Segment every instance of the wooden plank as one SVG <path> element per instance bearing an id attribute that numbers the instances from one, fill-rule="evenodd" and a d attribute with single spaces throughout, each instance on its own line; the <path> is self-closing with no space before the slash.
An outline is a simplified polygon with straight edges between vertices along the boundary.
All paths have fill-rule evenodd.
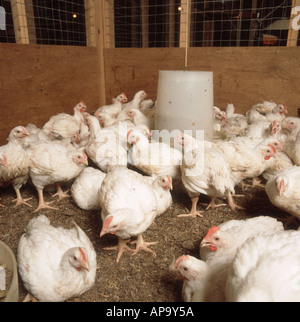
<path id="1" fill-rule="evenodd" d="M 221 48 L 208 47 L 204 48 L 189 48 L 189 70 L 214 71 L 214 99 L 217 106 L 224 108 L 230 99 L 234 102 L 237 112 L 243 113 L 252 105 L 265 100 L 273 100 L 278 103 L 283 102 L 288 106 L 288 116 L 297 116 L 297 110 L 300 106 L 299 100 L 295 93 L 300 93 L 300 75 L 295 67 L 300 65 L 300 47 L 291 48 L 281 47 L 231 47 Z M 131 98 L 139 89 L 144 89 L 152 99 L 156 100 L 159 70 L 182 70 L 184 66 L 183 58 L 185 52 L 184 48 L 164 48 L 132 49 L 121 48 L 123 49 L 105 50 L 106 75 L 107 97 L 112 97 L 122 90 Z M 123 63 L 126 56 L 126 64 Z"/>
<path id="2" fill-rule="evenodd" d="M 95 20 L 95 12 L 96 14 L 95 0 L 85 0 L 85 14 L 86 34 L 86 38 L 87 46 L 92 47 L 96 47 L 96 36 L 95 31 L 96 33 Z"/>
<path id="3" fill-rule="evenodd" d="M 98 64 L 97 68 L 98 74 L 98 89 L 100 97 L 100 105 L 105 105 L 106 103 L 106 96 L 105 85 L 106 87 L 105 78 L 105 63 L 104 59 L 105 39 L 105 29 L 104 6 L 103 1 L 96 1 L 95 11 L 96 39 L 96 44 L 98 55 Z"/>
<path id="4" fill-rule="evenodd" d="M 92 47 L 72 46 L 34 45 L 29 44 L 23 45 L 9 44 L 1 43 L 0 76 L 0 88 L 1 106 L 0 129 L 0 145 L 5 144 L 9 131 L 14 127 L 18 125 L 26 125 L 31 122 L 40 127 L 44 125 L 52 115 L 63 112 L 72 114 L 74 106 L 82 100 L 86 103 L 88 112 L 93 113 L 99 106 L 98 73 L 96 69 L 98 57 L 97 49 Z"/>
<path id="5" fill-rule="evenodd" d="M 28 29 L 27 18 L 26 13 L 25 0 L 11 0 L 11 7 L 14 26 L 15 35 L 16 43 L 21 44 L 29 44 L 29 38 Z"/>
<path id="6" fill-rule="evenodd" d="M 290 18 L 289 30 L 288 35 L 287 43 L 287 47 L 293 47 L 297 46 L 298 38 L 298 33 L 299 31 L 293 27 L 293 21 L 296 16 L 300 14 L 300 10 L 297 10 L 296 7 L 300 7 L 300 0 L 293 0 L 292 4 L 292 8 Z"/>

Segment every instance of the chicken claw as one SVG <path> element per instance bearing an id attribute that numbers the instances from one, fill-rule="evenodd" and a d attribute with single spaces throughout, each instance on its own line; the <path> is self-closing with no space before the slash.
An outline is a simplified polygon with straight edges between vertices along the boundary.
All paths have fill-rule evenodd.
<path id="1" fill-rule="evenodd" d="M 32 197 L 31 197 L 27 199 L 23 199 L 19 190 L 17 188 L 16 191 L 17 198 L 12 201 L 17 203 L 15 205 L 14 207 L 16 207 L 22 204 L 26 205 L 30 207 L 31 207 L 33 206 L 28 203 L 27 202 L 27 201 L 32 199 Z"/>
<path id="2" fill-rule="evenodd" d="M 148 246 L 157 244 L 159 242 L 145 242 L 143 239 L 143 238 L 142 234 L 139 234 L 137 240 L 135 241 L 133 241 L 129 244 L 136 244 L 136 249 L 134 251 L 133 255 L 137 254 L 139 250 L 143 250 L 152 253 L 155 257 L 156 255 L 156 253 L 154 251 L 147 247 Z"/>
<path id="3" fill-rule="evenodd" d="M 199 198 L 197 197 L 196 197 L 192 199 L 192 208 L 190 212 L 191 213 L 185 214 L 176 215 L 179 217 L 192 217 L 196 218 L 197 216 L 202 217 L 203 217 L 202 212 L 203 214 L 203 210 L 201 213 L 201 211 L 197 211 L 197 203 Z"/>
<path id="4" fill-rule="evenodd" d="M 122 255 L 125 251 L 129 251 L 134 252 L 134 250 L 127 246 L 127 243 L 131 240 L 124 240 L 118 237 L 118 244 L 116 246 L 110 247 L 106 247 L 102 249 L 107 250 L 114 250 L 118 251 L 116 262 L 118 263 Z"/>
<path id="5" fill-rule="evenodd" d="M 70 195 L 66 193 L 70 190 L 68 190 L 64 192 L 60 186 L 61 185 L 57 184 L 56 185 L 57 192 L 51 196 L 54 197 L 58 196 L 58 200 L 60 200 L 67 197 L 70 197 Z"/>

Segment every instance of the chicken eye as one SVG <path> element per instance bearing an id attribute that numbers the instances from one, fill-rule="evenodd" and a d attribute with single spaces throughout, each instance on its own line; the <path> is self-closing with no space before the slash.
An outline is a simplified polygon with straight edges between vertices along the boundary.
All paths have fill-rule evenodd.
<path id="1" fill-rule="evenodd" d="M 183 267 L 184 272 L 185 271 L 188 271 L 188 268 L 187 267 Z"/>
<path id="2" fill-rule="evenodd" d="M 73 258 L 76 262 L 77 260 L 77 258 L 74 254 Z"/>
<path id="3" fill-rule="evenodd" d="M 215 241 L 219 241 L 219 237 L 217 237 L 216 236 Z"/>

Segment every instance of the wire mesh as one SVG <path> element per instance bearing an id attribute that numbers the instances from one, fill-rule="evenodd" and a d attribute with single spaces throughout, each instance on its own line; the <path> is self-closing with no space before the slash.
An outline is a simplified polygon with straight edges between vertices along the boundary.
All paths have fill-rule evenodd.
<path id="1" fill-rule="evenodd" d="M 6 32 L 0 31 L 0 42 L 6 42 L 29 43 L 38 44 L 67 45 L 86 46 L 85 9 L 84 0 L 71 0 L 67 1 L 55 0 L 0 0 L 0 5 L 5 8 L 7 21 Z"/>
<path id="2" fill-rule="evenodd" d="M 299 17 L 300 12 L 293 17 L 291 13 L 295 1 L 291 0 L 188 0 L 171 1 L 139 0 L 114 0 L 115 47 L 178 47 L 184 44 L 181 39 L 186 37 L 186 22 L 188 23 L 189 33 L 188 45 L 192 47 L 203 47 L 212 46 L 216 47 L 233 46 L 286 46 L 288 41 L 293 41 L 299 44 L 300 37 L 298 31 L 300 27 L 292 28 L 291 21 Z"/>
<path id="3" fill-rule="evenodd" d="M 103 1 L 105 35 L 104 39 L 106 48 L 139 47 L 182 47 L 187 46 L 194 47 L 255 46 L 294 46 L 300 44 L 299 28 L 300 12 L 299 0 L 0 0 L 0 42 L 9 42 L 58 45 L 95 46 L 95 1 Z M 5 28 L 2 28 L 3 24 L 3 16 L 5 20 Z"/>

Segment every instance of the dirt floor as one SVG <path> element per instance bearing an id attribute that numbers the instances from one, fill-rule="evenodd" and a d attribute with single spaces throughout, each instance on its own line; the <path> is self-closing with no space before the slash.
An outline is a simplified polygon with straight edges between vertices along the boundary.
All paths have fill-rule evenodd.
<path id="1" fill-rule="evenodd" d="M 199 258 L 199 243 L 205 235 L 209 227 L 220 224 L 231 219 L 243 219 L 258 215 L 285 216 L 285 214 L 273 206 L 269 201 L 264 189 L 260 187 L 250 188 L 243 192 L 245 197 L 236 198 L 237 203 L 248 210 L 234 212 L 227 206 L 209 210 L 205 212 L 203 218 L 178 218 L 178 214 L 186 212 L 186 208 L 190 209 L 191 202 L 186 193 L 175 187 L 177 191 L 172 192 L 173 198 L 173 204 L 166 213 L 157 218 L 144 235 L 145 241 L 158 241 L 158 244 L 151 246 L 156 253 L 156 257 L 142 251 L 133 256 L 129 253 L 124 253 L 117 265 L 116 260 L 116 251 L 104 251 L 102 247 L 113 246 L 118 242 L 116 236 L 112 235 L 99 236 L 102 225 L 99 212 L 85 211 L 78 208 L 70 197 L 55 203 L 59 210 L 42 210 L 38 212 L 47 215 L 54 226 L 62 226 L 66 228 L 72 228 L 74 221 L 85 231 L 91 240 L 97 253 L 98 270 L 95 285 L 79 298 L 75 298 L 69 301 L 72 302 L 181 302 L 182 281 L 170 271 L 169 267 L 176 258 L 183 254 L 189 254 Z M 15 208 L 12 201 L 15 197 L 14 191 L 11 187 L 6 189 L 0 189 L 0 203 L 6 206 L 0 209 L 0 239 L 6 243 L 16 255 L 18 242 L 29 220 L 38 214 L 32 211 L 37 207 L 37 194 L 34 187 L 27 184 L 21 191 L 24 198 L 33 197 L 31 202 L 33 209 L 23 205 Z M 19 301 L 23 300 L 26 294 L 21 280 L 19 278 Z M 208 198 L 204 196 L 199 199 L 198 209 L 205 209 L 199 202 L 207 202 Z M 48 201 L 52 198 L 49 192 L 45 192 L 45 200 Z M 237 186 L 236 193 L 242 193 L 241 189 Z"/>

